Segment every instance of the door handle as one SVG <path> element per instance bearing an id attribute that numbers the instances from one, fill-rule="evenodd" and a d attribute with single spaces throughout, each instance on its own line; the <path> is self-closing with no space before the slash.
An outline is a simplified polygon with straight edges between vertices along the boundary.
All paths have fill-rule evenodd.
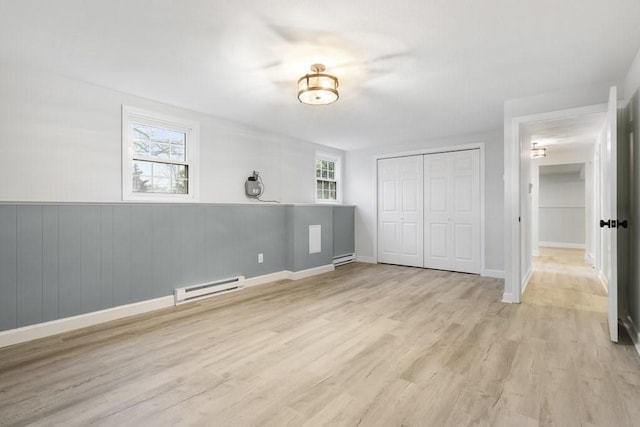
<path id="1" fill-rule="evenodd" d="M 605 221 L 601 219 L 600 222 L 600 227 L 602 228 L 606 227 L 611 228 L 628 228 L 628 221 L 626 220 L 609 220 Z"/>

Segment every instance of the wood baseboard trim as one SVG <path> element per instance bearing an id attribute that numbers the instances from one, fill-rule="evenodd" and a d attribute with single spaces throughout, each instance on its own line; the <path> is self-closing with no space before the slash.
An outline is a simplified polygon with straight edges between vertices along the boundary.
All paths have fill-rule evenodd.
<path id="1" fill-rule="evenodd" d="M 601 270 L 599 271 L 598 272 L 598 278 L 600 282 L 600 283 L 607 294 L 608 294 L 607 279 L 602 270 Z"/>
<path id="2" fill-rule="evenodd" d="M 514 294 L 505 292 L 503 295 L 502 302 L 505 303 L 514 303 L 514 300 L 513 295 Z"/>
<path id="3" fill-rule="evenodd" d="M 276 281 L 281 280 L 289 279 L 288 271 L 285 270 L 277 272 L 263 275 L 250 278 L 245 278 L 244 283 L 244 287 L 251 287 L 260 285 Z"/>
<path id="4" fill-rule="evenodd" d="M 0 348 L 78 329 L 151 311 L 174 306 L 174 295 L 170 296 L 119 306 L 84 314 L 31 325 L 0 332 Z"/>
<path id="5" fill-rule="evenodd" d="M 563 248 L 570 249 L 585 249 L 585 244 L 576 243 L 554 242 L 539 242 L 539 247 Z"/>
<path id="6" fill-rule="evenodd" d="M 0 348 L 91 326 L 160 309 L 174 306 L 174 295 L 159 298 L 115 307 L 84 314 L 31 325 L 0 332 Z M 246 279 L 243 284 L 247 287 L 256 286 L 284 279 L 297 280 L 328 272 L 334 271 L 334 264 L 322 266 L 294 272 L 286 270 Z"/>
<path id="7" fill-rule="evenodd" d="M 308 269 L 294 272 L 290 271 L 286 271 L 287 277 L 291 280 L 298 280 L 316 275 L 334 271 L 336 267 L 332 264 L 328 264 L 330 265 L 326 265 Z"/>
<path id="8" fill-rule="evenodd" d="M 527 272 L 525 276 L 521 285 L 521 290 L 522 288 L 521 295 L 522 296 L 523 295 L 525 291 L 528 286 L 532 276 L 533 272 L 533 266 L 531 266 Z"/>
<path id="9" fill-rule="evenodd" d="M 502 270 L 485 269 L 481 271 L 481 276 L 486 277 L 496 278 L 500 279 L 504 279 L 504 271 Z"/>
<path id="10" fill-rule="evenodd" d="M 359 262 L 372 264 L 376 264 L 377 262 L 377 261 L 375 257 L 370 257 L 357 255 L 356 257 L 356 261 Z"/>

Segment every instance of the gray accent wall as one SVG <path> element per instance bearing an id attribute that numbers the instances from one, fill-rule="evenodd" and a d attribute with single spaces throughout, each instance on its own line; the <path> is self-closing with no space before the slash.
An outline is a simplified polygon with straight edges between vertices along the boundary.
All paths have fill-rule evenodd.
<path id="1" fill-rule="evenodd" d="M 171 295 L 174 288 L 240 275 L 250 278 L 285 270 L 296 271 L 331 264 L 334 251 L 333 238 L 334 214 L 332 206 L 253 205 L 222 205 L 196 204 L 174 205 L 152 204 L 0 204 L 0 330 L 6 330 L 136 302 Z M 308 225 L 322 224 L 322 252 L 317 254 L 308 254 Z M 353 216 L 337 215 L 338 229 L 353 231 Z M 263 253 L 264 263 L 258 263 L 258 253 Z"/>
<path id="2" fill-rule="evenodd" d="M 354 222 L 355 208 L 351 206 L 334 206 L 333 211 L 333 257 L 338 257 L 355 253 L 355 247 Z"/>
<path id="3" fill-rule="evenodd" d="M 289 237 L 289 244 L 287 247 L 287 270 L 294 271 L 298 271 L 325 265 L 331 264 L 333 256 L 333 245 L 332 241 L 333 233 L 333 223 L 332 206 L 290 206 L 286 208 L 287 210 L 287 230 Z M 309 254 L 309 225 L 321 225 L 321 253 Z"/>

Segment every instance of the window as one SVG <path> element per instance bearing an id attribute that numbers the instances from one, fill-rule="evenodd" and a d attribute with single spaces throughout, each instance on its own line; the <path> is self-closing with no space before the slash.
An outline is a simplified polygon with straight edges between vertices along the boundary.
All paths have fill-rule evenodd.
<path id="1" fill-rule="evenodd" d="M 196 201 L 198 188 L 197 175 L 199 143 L 198 138 L 198 124 L 145 111 L 123 106 L 123 200 L 172 201 Z"/>
<path id="2" fill-rule="evenodd" d="M 316 163 L 315 167 L 316 171 L 316 202 L 340 202 L 341 198 L 340 195 L 341 191 L 340 184 L 340 157 L 318 153 L 316 156 Z"/>

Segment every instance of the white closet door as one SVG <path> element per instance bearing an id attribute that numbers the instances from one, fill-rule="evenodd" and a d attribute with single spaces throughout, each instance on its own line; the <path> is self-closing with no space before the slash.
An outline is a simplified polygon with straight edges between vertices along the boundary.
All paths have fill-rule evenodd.
<path id="1" fill-rule="evenodd" d="M 420 267 L 423 267 L 423 165 L 422 156 L 411 156 L 402 158 L 382 159 L 378 161 L 378 262 Z"/>
<path id="2" fill-rule="evenodd" d="M 480 274 L 480 191 L 479 150 L 468 150 L 451 153 L 452 159 L 452 194 L 453 198 L 451 217 L 453 254 L 452 255 L 452 269 L 456 271 Z"/>
<path id="3" fill-rule="evenodd" d="M 424 267 L 429 268 L 450 270 L 452 268 L 451 261 L 453 250 L 451 246 L 451 204 L 452 200 L 451 193 L 451 158 L 450 153 L 439 153 L 424 156 L 424 183 L 425 195 L 424 202 L 425 224 L 424 229 L 425 233 Z"/>
<path id="4" fill-rule="evenodd" d="M 424 155 L 425 203 L 425 238 L 424 267 L 429 268 L 441 269 L 480 274 L 480 187 L 479 150 L 462 151 Z"/>

